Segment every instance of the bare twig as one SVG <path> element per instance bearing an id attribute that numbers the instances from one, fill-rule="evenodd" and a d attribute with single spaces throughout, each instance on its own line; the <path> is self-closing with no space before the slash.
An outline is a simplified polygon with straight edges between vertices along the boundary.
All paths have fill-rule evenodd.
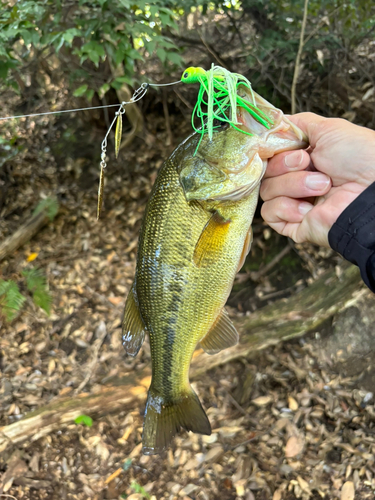
<path id="1" fill-rule="evenodd" d="M 227 69 L 229 69 L 227 66 L 220 58 L 210 47 L 204 39 L 200 33 L 199 35 L 201 40 L 203 44 L 208 51 L 214 58 L 218 63 L 221 66 Z"/>
<path id="2" fill-rule="evenodd" d="M 291 112 L 293 115 L 296 111 L 296 86 L 299 74 L 302 54 L 303 50 L 304 42 L 304 36 L 306 25 L 307 20 L 308 4 L 309 0 L 305 0 L 304 4 L 304 8 L 303 17 L 300 35 L 300 39 L 299 46 L 296 59 L 294 72 L 291 91 Z"/>
<path id="3" fill-rule="evenodd" d="M 188 109 L 192 110 L 193 108 L 193 107 L 184 97 L 176 88 L 173 88 L 173 89 L 176 94 L 180 99 L 186 106 Z"/>
<path id="4" fill-rule="evenodd" d="M 288 243 L 271 261 L 258 271 L 252 272 L 250 273 L 250 277 L 253 281 L 257 281 L 262 277 L 268 273 L 275 265 L 277 265 L 280 260 L 287 255 L 292 248 L 292 247 L 289 241 Z"/>

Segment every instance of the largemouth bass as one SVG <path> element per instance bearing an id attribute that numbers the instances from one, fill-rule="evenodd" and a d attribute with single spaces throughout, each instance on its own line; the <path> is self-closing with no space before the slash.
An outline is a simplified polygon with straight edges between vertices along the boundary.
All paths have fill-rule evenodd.
<path id="1" fill-rule="evenodd" d="M 243 108 L 239 108 L 237 118 L 241 128 L 254 135 L 245 134 L 226 124 L 216 128 L 211 141 L 205 134 L 195 155 L 199 134 L 195 133 L 178 146 L 161 168 L 150 196 L 145 212 L 140 237 L 135 278 L 125 306 L 123 325 L 123 344 L 128 354 L 136 356 L 148 331 L 150 340 L 152 363 L 152 380 L 147 399 L 143 435 L 143 453 L 151 454 L 163 452 L 180 428 L 203 434 L 211 434 L 210 424 L 197 396 L 189 384 L 189 368 L 193 353 L 198 343 L 210 355 L 238 343 L 238 334 L 224 307 L 231 290 L 235 275 L 242 266 L 252 242 L 251 224 L 258 201 L 259 186 L 267 164 L 267 159 L 280 152 L 305 147 L 307 142 L 303 134 L 278 110 L 255 93 L 258 107 L 272 119 L 274 125 L 269 131 L 248 114 Z"/>

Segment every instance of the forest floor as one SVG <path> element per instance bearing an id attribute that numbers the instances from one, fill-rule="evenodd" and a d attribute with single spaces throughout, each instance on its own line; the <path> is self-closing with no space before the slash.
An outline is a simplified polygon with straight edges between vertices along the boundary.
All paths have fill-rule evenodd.
<path id="1" fill-rule="evenodd" d="M 112 413 L 94 420 L 92 426 L 70 424 L 35 441 L 23 443 L 0 456 L 0 491 L 19 500 L 135 499 L 250 500 L 338 499 L 343 500 L 375 498 L 375 413 L 373 395 L 375 376 L 373 357 L 375 338 L 371 327 L 375 319 L 374 298 L 364 287 L 359 288 L 360 301 L 324 326 L 301 339 L 282 343 L 249 357 L 221 366 L 199 377 L 193 384 L 209 417 L 213 431 L 211 437 L 182 432 L 162 456 L 141 456 L 141 439 L 144 404 L 128 412 Z M 163 160 L 189 132 L 189 124 L 172 114 L 173 145 L 168 146 L 163 116 L 154 115 L 146 125 L 150 134 L 136 138 L 129 148 L 121 151 L 117 163 L 112 156 L 107 169 L 104 212 L 96 222 L 96 203 L 100 144 L 104 129 L 87 133 L 85 128 L 75 129 L 75 118 L 57 120 L 52 129 L 47 119 L 25 121 L 18 132 L 23 147 L 6 172 L 6 191 L 0 215 L 0 233 L 3 238 L 13 233 L 34 209 L 40 198 L 55 193 L 61 207 L 57 217 L 28 243 L 0 264 L 1 277 L 21 282 L 21 270 L 36 265 L 46 273 L 53 300 L 52 312 L 49 317 L 29 300 L 13 323 L 0 322 L 0 426 L 12 424 L 29 412 L 63 396 L 94 392 L 114 378 L 151 364 L 148 342 L 135 359 L 126 356 L 121 345 L 121 322 L 125 300 L 134 276 L 138 234 L 147 197 Z M 276 299 L 287 298 L 316 279 L 324 270 L 336 266 L 339 273 L 340 260 L 333 252 L 305 245 L 294 245 L 269 230 L 258 215 L 254 222 L 254 243 L 246 264 L 237 277 L 228 305 L 232 316 L 246 315 Z M 282 253 L 282 259 L 261 276 L 255 273 Z"/>

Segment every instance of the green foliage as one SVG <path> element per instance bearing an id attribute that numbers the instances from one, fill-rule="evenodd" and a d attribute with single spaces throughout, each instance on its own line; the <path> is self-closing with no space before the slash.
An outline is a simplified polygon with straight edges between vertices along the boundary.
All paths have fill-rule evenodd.
<path id="1" fill-rule="evenodd" d="M 240 5 L 245 14 L 253 21 L 256 33 L 252 40 L 253 46 L 247 58 L 248 67 L 252 69 L 252 84 L 256 81 L 267 82 L 268 88 L 262 88 L 255 84 L 254 88 L 265 97 L 273 100 L 274 105 L 279 105 L 275 100 L 275 90 L 284 95 L 289 95 L 298 46 L 304 7 L 304 0 L 286 0 L 282 2 L 278 0 L 243 0 Z M 312 78 L 323 78 L 335 66 L 342 66 L 344 61 L 353 57 L 358 46 L 366 37 L 372 38 L 375 25 L 375 4 L 373 0 L 309 0 L 308 12 L 302 63 L 304 67 L 314 74 L 304 77 L 311 82 Z"/>
<path id="2" fill-rule="evenodd" d="M 25 284 L 28 291 L 31 292 L 34 303 L 45 311 L 49 316 L 52 302 L 52 298 L 47 288 L 46 278 L 42 271 L 36 268 L 32 268 L 23 271 L 22 274 L 25 279 Z M 7 321 L 12 321 L 20 310 L 21 310 L 26 298 L 20 291 L 19 286 L 14 280 L 0 280 L 0 314 L 4 315 Z"/>
<path id="3" fill-rule="evenodd" d="M 88 416 L 83 414 L 83 415 L 78 416 L 74 421 L 77 425 L 81 424 L 88 427 L 92 427 L 93 422 L 92 418 Z"/>
<path id="4" fill-rule="evenodd" d="M 129 458 L 125 460 L 122 467 L 124 471 L 130 470 L 128 469 L 130 468 L 132 463 L 132 459 L 130 458 Z"/>
<path id="5" fill-rule="evenodd" d="M 36 268 L 30 268 L 32 269 L 22 271 L 23 276 L 26 278 L 26 286 L 33 296 L 34 303 L 40 307 L 41 307 L 49 316 L 52 302 L 52 298 L 47 288 L 46 278 L 44 274 L 40 269 Z"/>
<path id="6" fill-rule="evenodd" d="M 10 8 L 8 0 L 0 0 L 0 81 L 17 88 L 16 72 L 21 77 L 20 70 L 23 66 L 42 59 L 48 60 L 54 53 L 61 61 L 61 66 L 66 68 L 66 74 L 78 83 L 73 95 L 91 98 L 94 92 L 93 87 L 100 92 L 105 85 L 108 90 L 110 84 L 116 88 L 121 82 L 117 79 L 107 77 L 105 81 L 92 83 L 93 66 L 97 69 L 100 64 L 123 65 L 127 83 L 133 84 L 135 76 L 135 61 L 141 61 L 145 65 L 148 58 L 155 53 L 164 65 L 180 66 L 182 61 L 179 50 L 170 37 L 166 35 L 166 31 L 177 30 L 177 7 L 182 8 L 183 2 L 156 0 L 151 4 L 143 0 L 132 1 L 128 0 L 80 0 L 74 3 L 29 0 L 19 0 Z"/>
<path id="7" fill-rule="evenodd" d="M 20 292 L 17 283 L 11 280 L 7 281 L 3 280 L 0 280 L 0 312 L 6 317 L 7 321 L 11 321 L 15 317 L 22 306 L 26 299 Z"/>
<path id="8" fill-rule="evenodd" d="M 45 210 L 48 217 L 48 218 L 52 221 L 57 214 L 58 212 L 59 207 L 57 199 L 54 197 L 47 197 L 39 202 L 33 213 L 34 216 L 41 212 Z"/>
<path id="9" fill-rule="evenodd" d="M 150 497 L 150 496 L 146 491 L 138 482 L 134 481 L 133 481 L 130 486 L 133 490 L 136 493 L 141 495 L 143 499 L 144 498 L 149 499 Z"/>

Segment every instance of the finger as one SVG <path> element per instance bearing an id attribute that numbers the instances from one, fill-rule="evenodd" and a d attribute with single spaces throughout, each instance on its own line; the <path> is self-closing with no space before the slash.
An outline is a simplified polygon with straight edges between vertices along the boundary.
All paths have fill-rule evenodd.
<path id="1" fill-rule="evenodd" d="M 292 172 L 276 177 L 266 179 L 262 182 L 260 190 L 260 195 L 263 200 L 266 201 L 282 196 L 286 196 L 292 198 L 305 198 L 324 195 L 328 192 L 331 186 L 331 179 L 327 175 L 317 172 L 302 171 L 300 172 Z"/>
<path id="2" fill-rule="evenodd" d="M 310 145 L 315 148 L 317 142 L 323 130 L 322 125 L 327 119 L 314 113 L 309 112 L 306 112 L 293 115 L 288 115 L 288 118 L 304 132 L 307 136 L 309 140 Z"/>
<path id="3" fill-rule="evenodd" d="M 285 196 L 281 196 L 273 199 L 262 204 L 261 215 L 266 222 L 273 227 L 272 224 L 278 224 L 282 222 L 301 223 L 304 217 L 313 207 L 313 205 L 302 200 L 293 199 Z"/>
<path id="4" fill-rule="evenodd" d="M 295 151 L 290 151 L 281 153 L 276 155 L 269 160 L 264 178 L 273 177 L 281 175 L 291 171 L 305 170 L 310 166 L 311 162 L 310 155 L 306 151 L 302 150 L 297 150 Z"/>

